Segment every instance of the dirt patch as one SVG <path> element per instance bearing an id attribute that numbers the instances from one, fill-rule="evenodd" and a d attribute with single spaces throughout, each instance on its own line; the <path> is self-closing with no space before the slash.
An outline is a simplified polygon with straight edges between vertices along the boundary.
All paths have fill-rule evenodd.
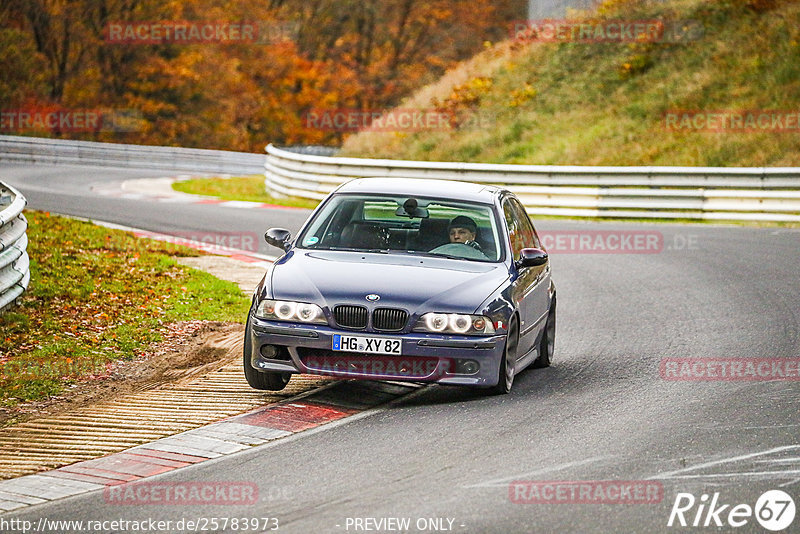
<path id="1" fill-rule="evenodd" d="M 175 365 L 174 370 L 179 370 L 190 369 L 199 365 L 210 363 L 220 360 L 227 355 L 228 351 L 224 348 L 203 346 L 193 352 L 192 357 L 190 361 L 178 364 Z"/>
<path id="2" fill-rule="evenodd" d="M 180 264 L 207 272 L 220 279 L 236 282 L 245 294 L 250 295 L 264 276 L 267 268 L 262 264 L 251 264 L 228 257 L 213 255 L 202 255 L 197 257 L 179 257 L 175 259 Z"/>
<path id="3" fill-rule="evenodd" d="M 34 417 L 41 417 L 60 413 L 82 407 L 111 400 L 118 396 L 153 388 L 168 382 L 179 382 L 223 366 L 232 360 L 241 357 L 241 345 L 245 328 L 242 324 L 210 321 L 183 321 L 164 325 L 162 329 L 163 340 L 155 345 L 135 360 L 114 362 L 108 369 L 107 376 L 79 381 L 69 385 L 62 394 L 42 401 L 21 404 L 10 408 L 0 408 L 0 428 L 22 422 Z"/>

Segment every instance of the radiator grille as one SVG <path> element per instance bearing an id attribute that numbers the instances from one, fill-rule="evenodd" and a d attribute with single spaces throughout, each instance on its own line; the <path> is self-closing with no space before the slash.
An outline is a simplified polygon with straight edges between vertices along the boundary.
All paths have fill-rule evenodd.
<path id="1" fill-rule="evenodd" d="M 359 306 L 343 305 L 339 305 L 334 308 L 334 317 L 337 324 L 342 327 L 349 328 L 362 329 L 366 328 L 368 320 L 368 312 L 367 308 Z"/>
<path id="2" fill-rule="evenodd" d="M 377 330 L 386 331 L 401 331 L 405 326 L 408 319 L 408 313 L 405 311 L 400 309 L 384 308 L 378 308 L 373 313 L 373 328 Z"/>

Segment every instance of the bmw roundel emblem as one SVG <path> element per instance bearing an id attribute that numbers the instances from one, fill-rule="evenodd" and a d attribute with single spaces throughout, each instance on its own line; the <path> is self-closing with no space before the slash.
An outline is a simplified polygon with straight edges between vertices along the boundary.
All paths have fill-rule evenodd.
<path id="1" fill-rule="evenodd" d="M 366 296 L 366 300 L 367 300 L 371 302 L 376 302 L 380 300 L 380 296 L 376 294 L 370 294 Z"/>

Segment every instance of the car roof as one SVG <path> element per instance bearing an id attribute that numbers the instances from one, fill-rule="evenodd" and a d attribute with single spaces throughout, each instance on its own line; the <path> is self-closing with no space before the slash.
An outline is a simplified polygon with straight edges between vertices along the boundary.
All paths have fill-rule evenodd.
<path id="1" fill-rule="evenodd" d="M 410 178 L 394 178 L 373 177 L 356 179 L 344 184 L 337 189 L 336 193 L 349 193 L 382 194 L 402 196 L 414 196 L 463 201 L 468 201 L 484 203 L 493 203 L 495 198 L 507 190 L 497 186 L 479 184 L 450 180 L 441 180 Z"/>

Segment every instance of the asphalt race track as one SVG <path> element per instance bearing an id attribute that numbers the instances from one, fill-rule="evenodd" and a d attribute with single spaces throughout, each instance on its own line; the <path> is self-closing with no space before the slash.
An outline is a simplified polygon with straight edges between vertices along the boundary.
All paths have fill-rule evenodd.
<path id="1" fill-rule="evenodd" d="M 124 506 L 108 504 L 99 491 L 33 507 L 3 518 L 81 520 L 173 520 L 206 518 L 278 518 L 280 533 L 393 532 L 386 518 L 408 518 L 410 532 L 442 530 L 473 533 L 558 532 L 767 532 L 752 517 L 738 530 L 726 523 L 730 509 L 739 503 L 753 507 L 765 490 L 784 490 L 800 505 L 800 382 L 795 379 L 682 381 L 663 379 L 659 366 L 665 358 L 782 359 L 800 357 L 800 229 L 603 223 L 544 220 L 536 223 L 540 232 L 648 232 L 660 235 L 661 247 L 652 254 L 551 252 L 558 297 L 556 356 L 553 367 L 518 374 L 511 395 L 497 397 L 451 387 L 428 387 L 388 408 L 154 478 L 158 482 L 200 481 L 253 482 L 259 486 L 259 503 L 239 506 Z M 0 179 L 20 189 L 29 200 L 29 208 L 86 217 L 165 233 L 186 231 L 263 232 L 273 225 L 296 231 L 309 212 L 301 210 L 250 210 L 102 197 L 91 192 L 91 185 L 165 173 L 97 168 L 0 165 Z M 546 504 L 513 501 L 513 481 L 641 481 L 660 484 L 664 495 L 658 502 L 597 504 L 551 498 Z M 684 515 L 691 524 L 704 493 L 729 506 L 719 517 L 724 526 L 667 527 L 678 493 L 692 493 L 699 503 Z M 785 532 L 800 532 L 800 517 Z"/>
<path id="2" fill-rule="evenodd" d="M 93 192 L 92 187 L 120 183 L 132 179 L 170 176 L 163 171 L 135 171 L 127 169 L 111 169 L 106 167 L 54 166 L 31 166 L 25 167 L 0 164 L 0 179 L 21 190 L 28 200 L 28 208 L 104 221 L 156 232 L 171 233 L 184 236 L 183 232 L 198 231 L 224 233 L 257 233 L 260 252 L 276 256 L 277 248 L 269 251 L 262 234 L 270 227 L 282 225 L 296 232 L 311 212 L 297 209 L 247 210 L 220 207 L 213 205 L 143 202 L 129 199 L 98 195 Z"/>

